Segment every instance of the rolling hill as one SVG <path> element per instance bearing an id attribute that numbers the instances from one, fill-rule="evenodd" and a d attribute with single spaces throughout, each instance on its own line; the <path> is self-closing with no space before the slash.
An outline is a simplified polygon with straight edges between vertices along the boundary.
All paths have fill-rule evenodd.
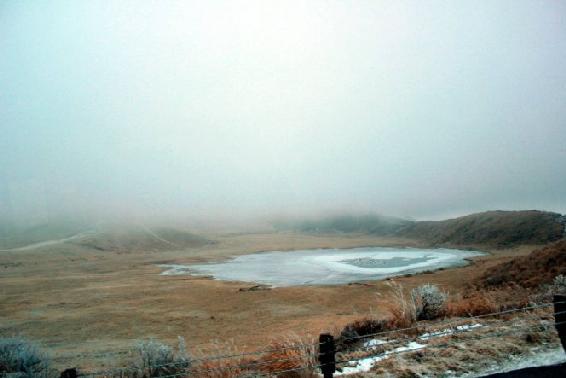
<path id="1" fill-rule="evenodd" d="M 531 210 L 529 211 L 493 211 L 483 212 L 443 221 L 428 221 L 414 222 L 398 231 L 397 235 L 409 238 L 424 240 L 432 245 L 454 245 L 465 246 L 484 245 L 499 248 L 528 244 L 544 244 L 562 239 L 564 232 L 564 225 L 561 221 L 561 215 L 556 213 Z"/>
<path id="2" fill-rule="evenodd" d="M 198 235 L 185 231 L 172 228 L 163 227 L 151 229 L 144 226 L 138 227 L 130 227 L 106 228 L 72 241 L 73 244 L 102 251 L 154 251 L 177 250 L 189 248 L 196 248 L 207 245 L 212 243 L 212 241 Z"/>
<path id="3" fill-rule="evenodd" d="M 311 233 L 365 233 L 383 236 L 391 236 L 418 240 L 430 246 L 486 246 L 494 248 L 502 248 L 528 244 L 544 244 L 559 240 L 564 236 L 564 217 L 557 213 L 533 210 L 526 211 L 489 211 L 441 221 L 415 221 L 392 217 L 378 216 L 346 216 L 325 218 L 291 223 L 279 223 L 275 228 Z"/>

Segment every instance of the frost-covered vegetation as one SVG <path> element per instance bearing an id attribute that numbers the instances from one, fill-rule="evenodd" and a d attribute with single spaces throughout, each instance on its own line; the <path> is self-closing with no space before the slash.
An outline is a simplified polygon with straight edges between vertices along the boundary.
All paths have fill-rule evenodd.
<path id="1" fill-rule="evenodd" d="M 566 294 L 566 276 L 561 274 L 554 278 L 552 288 L 554 293 L 563 295 Z"/>
<path id="2" fill-rule="evenodd" d="M 32 378 L 49 377 L 51 373 L 49 357 L 34 344 L 22 338 L 0 338 L 0 376 L 7 376 L 16 378 Z"/>
<path id="3" fill-rule="evenodd" d="M 136 373 L 135 376 L 152 377 L 156 377 L 180 374 L 188 372 L 191 366 L 191 360 L 186 351 L 184 338 L 179 337 L 178 347 L 175 349 L 168 345 L 153 339 L 147 340 L 141 340 L 136 343 L 131 351 L 133 356 L 128 370 Z"/>
<path id="4" fill-rule="evenodd" d="M 445 314 L 448 295 L 442 291 L 435 285 L 426 284 L 415 288 L 411 292 L 411 297 L 416 313 L 417 320 L 430 320 L 435 319 Z"/>

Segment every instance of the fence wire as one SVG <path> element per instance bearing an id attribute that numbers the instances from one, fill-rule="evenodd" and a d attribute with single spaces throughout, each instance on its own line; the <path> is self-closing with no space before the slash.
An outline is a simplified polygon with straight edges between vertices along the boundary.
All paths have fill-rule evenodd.
<path id="1" fill-rule="evenodd" d="M 297 357 L 255 361 L 243 364 L 209 367 L 192 366 L 190 370 L 194 372 L 219 372 L 238 369 L 243 370 L 265 366 L 280 362 L 294 362 L 303 358 Z M 219 355 L 203 358 L 189 360 L 191 364 L 195 362 L 204 362 L 261 355 L 268 353 L 307 347 L 312 348 L 320 345 L 317 343 L 309 344 L 299 343 L 289 346 L 265 349 L 253 352 L 234 354 Z M 554 303 L 546 303 L 538 305 L 529 306 L 459 319 L 431 324 L 432 327 L 448 326 L 467 321 L 494 316 L 549 307 Z M 113 376 L 130 372 L 139 372 L 140 369 L 124 367 L 89 373 L 82 376 L 94 377 Z M 374 333 L 350 339 L 361 340 L 377 336 L 410 330 L 422 329 L 422 325 L 401 329 Z M 492 326 L 483 325 L 479 327 L 452 330 L 446 335 L 431 336 L 427 341 L 436 337 L 448 337 L 481 329 Z M 306 369 L 317 369 L 324 365 L 316 365 L 314 366 L 305 366 L 270 372 L 268 376 Z M 533 326 L 523 325 L 513 325 L 514 328 L 539 329 L 566 324 L 566 320 L 562 322 Z M 504 336 L 518 331 L 514 330 L 510 332 L 496 332 L 495 334 L 466 339 L 466 341 Z M 153 369 L 178 367 L 188 362 L 184 361 L 153 366 L 149 367 Z M 419 350 L 409 349 L 408 350 L 383 352 L 382 356 L 388 356 L 396 354 L 414 352 Z M 352 363 L 371 357 L 371 355 L 361 358 L 337 361 L 336 364 Z M 443 344 L 427 344 L 424 348 L 447 346 L 453 345 L 454 341 Z M 161 376 L 161 378 L 172 378 L 188 374 L 186 370 L 172 375 Z M 401 340 L 388 340 L 378 345 L 390 344 Z M 423 341 L 422 335 L 414 338 L 414 341 Z M 566 313 L 566 310 L 555 314 L 556 315 Z"/>
<path id="2" fill-rule="evenodd" d="M 491 313 L 473 316 L 465 317 L 454 320 L 443 321 L 434 323 L 434 326 L 439 326 L 453 324 L 462 322 L 467 321 L 474 320 L 501 315 L 513 313 L 517 312 L 550 307 L 554 305 L 554 303 L 543 303 L 545 304 L 534 305 L 500 311 Z M 393 330 L 389 330 L 363 335 L 350 337 L 343 340 L 348 341 L 352 341 L 365 339 L 370 338 L 377 336 L 381 336 L 386 335 L 393 333 L 398 333 L 421 329 L 423 325 L 416 324 L 418 325 Z M 556 302 L 559 303 L 566 303 L 566 302 Z"/>

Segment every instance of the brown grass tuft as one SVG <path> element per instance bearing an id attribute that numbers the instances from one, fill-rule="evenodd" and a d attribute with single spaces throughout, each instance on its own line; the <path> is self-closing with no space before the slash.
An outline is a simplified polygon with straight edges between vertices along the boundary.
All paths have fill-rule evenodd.
<path id="1" fill-rule="evenodd" d="M 413 326 L 416 322 L 416 309 L 413 301 L 406 297 L 403 286 L 395 281 L 390 281 L 387 283 L 390 288 L 392 293 L 392 301 L 386 304 L 386 307 L 390 314 L 388 329 L 406 328 Z"/>
<path id="2" fill-rule="evenodd" d="M 260 360 L 261 366 L 258 366 L 262 372 L 272 374 L 283 371 L 295 369 L 301 369 L 299 370 L 277 374 L 278 377 L 299 378 L 315 377 L 317 374 L 315 366 L 317 365 L 317 348 L 318 340 L 311 336 L 301 337 L 295 335 L 291 335 L 282 341 L 275 341 L 270 344 L 268 349 L 274 350 L 263 355 Z"/>
<path id="3" fill-rule="evenodd" d="M 500 307 L 490 293 L 486 292 L 480 292 L 478 291 L 465 298 L 459 298 L 451 300 L 448 304 L 447 312 L 449 316 L 453 316 L 462 317 L 483 315 L 496 312 L 500 310 Z"/>
<path id="4" fill-rule="evenodd" d="M 203 360 L 192 367 L 191 373 L 191 377 L 227 378 L 234 378 L 244 376 L 249 370 L 245 366 L 251 365 L 255 366 L 256 361 L 247 356 L 210 360 L 206 360 L 207 357 L 212 355 L 216 356 L 229 355 L 240 355 L 243 351 L 233 342 L 225 342 L 215 341 L 211 350 L 201 351 L 196 355 L 196 360 Z"/>

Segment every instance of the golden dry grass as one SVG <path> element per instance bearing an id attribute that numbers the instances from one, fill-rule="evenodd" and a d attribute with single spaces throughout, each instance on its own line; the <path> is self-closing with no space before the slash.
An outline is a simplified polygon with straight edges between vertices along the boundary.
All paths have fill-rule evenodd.
<path id="1" fill-rule="evenodd" d="M 179 335 L 186 339 L 189 352 L 213 353 L 216 349 L 213 339 L 232 340 L 244 352 L 264 347 L 274 340 L 285 338 L 290 333 L 316 335 L 322 331 L 341 329 L 344 325 L 369 314 L 378 317 L 386 315 L 391 290 L 384 281 L 363 285 L 279 288 L 265 291 L 241 292 L 238 288 L 250 286 L 246 283 L 226 282 L 183 276 L 160 276 L 158 263 L 185 263 L 217 260 L 236 255 L 269 250 L 287 250 L 311 248 L 408 245 L 417 246 L 417 242 L 398 239 L 387 239 L 361 235 L 331 235 L 319 236 L 287 233 L 205 235 L 217 244 L 179 251 L 145 252 L 131 251 L 105 252 L 68 244 L 63 244 L 36 250 L 0 253 L 0 335 L 21 335 L 38 341 L 53 352 L 55 364 L 61 367 L 75 366 L 94 367 L 115 366 L 136 339 L 153 337 L 172 343 Z M 533 248 L 523 247 L 475 259 L 474 266 L 440 271 L 432 274 L 414 276 L 399 279 L 408 289 L 426 282 L 438 284 L 451 291 L 458 291 L 486 268 L 516 255 L 529 253 Z M 383 293 L 376 301 L 375 292 Z"/>

